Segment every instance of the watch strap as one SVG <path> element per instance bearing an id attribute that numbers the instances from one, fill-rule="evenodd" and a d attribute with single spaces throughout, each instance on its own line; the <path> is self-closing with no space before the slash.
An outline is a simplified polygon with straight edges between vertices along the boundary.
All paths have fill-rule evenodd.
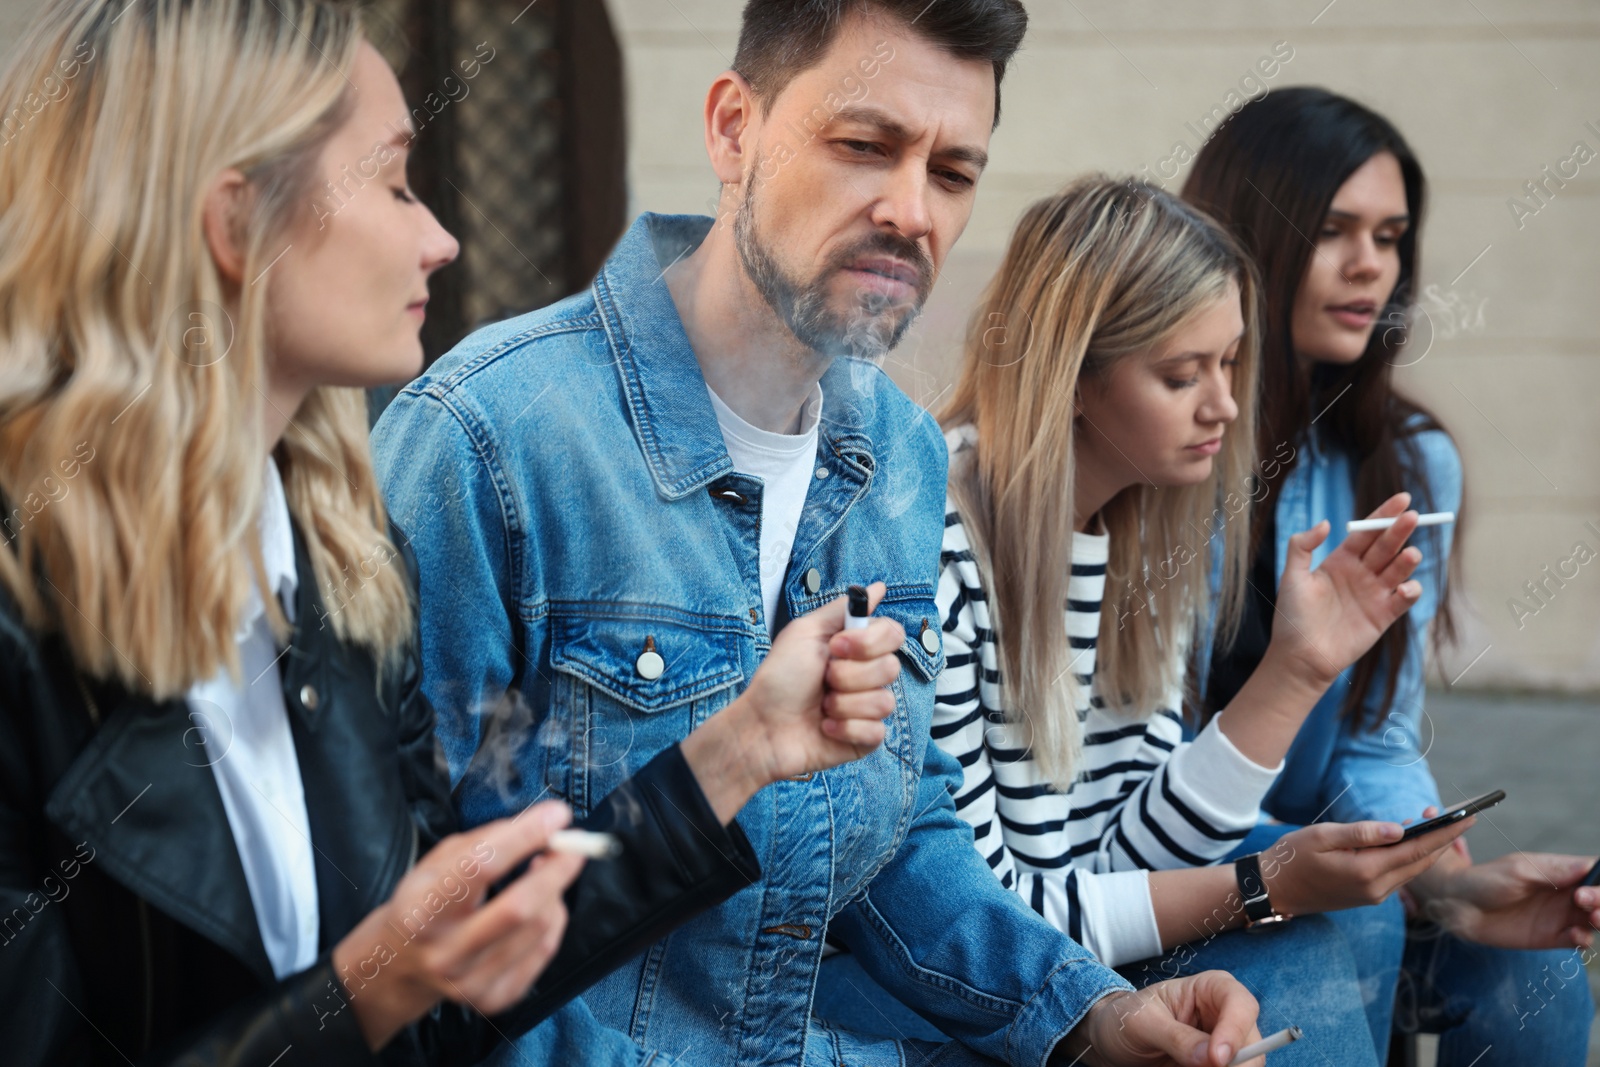
<path id="1" fill-rule="evenodd" d="M 1258 853 L 1237 858 L 1234 865 L 1236 880 L 1248 926 L 1279 917 L 1270 900 L 1261 870 Z"/>

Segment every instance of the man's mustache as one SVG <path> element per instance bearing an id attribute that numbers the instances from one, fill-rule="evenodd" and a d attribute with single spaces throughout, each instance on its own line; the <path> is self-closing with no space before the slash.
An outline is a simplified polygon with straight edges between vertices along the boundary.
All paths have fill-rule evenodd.
<path id="1" fill-rule="evenodd" d="M 878 232 L 833 256 L 832 266 L 836 269 L 845 269 L 857 260 L 870 256 L 888 256 L 906 263 L 915 270 L 917 276 L 916 287 L 919 305 L 927 298 L 934 280 L 934 267 L 928 255 L 915 241 L 898 234 L 886 232 Z"/>

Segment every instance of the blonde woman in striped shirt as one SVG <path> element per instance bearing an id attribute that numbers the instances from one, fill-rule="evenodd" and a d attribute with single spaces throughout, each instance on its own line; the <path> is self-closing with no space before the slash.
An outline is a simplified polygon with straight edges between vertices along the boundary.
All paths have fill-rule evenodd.
<path id="1" fill-rule="evenodd" d="M 1203 214 L 1147 183 L 1090 177 L 1026 212 L 974 318 L 958 385 L 941 416 L 952 458 L 939 601 L 947 667 L 939 682 L 933 736 L 965 769 L 956 804 L 997 876 L 1047 919 L 1139 983 L 1205 968 L 1233 969 L 1262 1000 L 1262 1031 L 1299 1024 L 1310 1039 L 1274 1062 L 1375 1064 L 1348 948 L 1320 912 L 1379 900 L 1429 866 L 1461 829 L 1439 831 L 1400 845 L 1397 824 L 1315 825 L 1285 836 L 1282 848 L 1253 859 L 1261 872 L 1215 865 L 1244 838 L 1302 720 L 1340 670 L 1359 657 L 1416 600 L 1418 549 L 1403 547 L 1416 522 L 1402 494 L 1373 513 L 1401 520 L 1383 534 L 1353 535 L 1313 573 L 1309 554 L 1328 534 L 1326 523 L 1293 537 L 1268 656 L 1234 701 L 1189 743 L 1180 727 L 1188 632 L 1214 610 L 1225 634 L 1237 616 L 1245 573 L 1247 498 L 1253 490 L 1257 288 L 1252 267 L 1234 240 Z M 1210 603 L 1211 534 L 1224 525 L 1221 602 Z M 1234 932 L 1282 914 L 1304 918 L 1260 924 L 1267 937 Z"/>

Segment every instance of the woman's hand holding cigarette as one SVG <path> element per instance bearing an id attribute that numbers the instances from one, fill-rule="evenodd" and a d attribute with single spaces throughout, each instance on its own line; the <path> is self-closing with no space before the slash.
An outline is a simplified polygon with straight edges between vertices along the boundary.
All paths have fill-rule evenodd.
<path id="1" fill-rule="evenodd" d="M 899 676 L 900 664 L 896 654 L 906 638 L 898 621 L 876 617 L 864 628 L 845 631 L 846 597 L 840 598 L 789 623 L 778 635 L 769 654 L 744 693 L 693 732 L 680 747 L 718 818 L 729 823 L 754 793 L 772 782 L 833 767 L 871 753 L 884 740 L 886 719 L 895 709 L 894 695 L 886 688 Z M 870 606 L 875 609 L 887 589 L 881 581 L 868 588 Z"/>
<path id="2" fill-rule="evenodd" d="M 1356 661 L 1415 603 L 1422 589 L 1410 576 L 1421 559 L 1421 550 L 1404 544 L 1416 527 L 1417 513 L 1407 510 L 1410 495 L 1401 492 L 1375 510 L 1373 517 L 1396 520 L 1385 530 L 1352 533 L 1313 571 L 1310 558 L 1330 533 L 1327 521 L 1290 537 L 1284 572 L 1278 588 L 1271 638 L 1262 661 L 1216 720 L 1218 727 L 1246 757 L 1264 768 L 1280 763 L 1307 716 L 1344 669 Z"/>
<path id="3" fill-rule="evenodd" d="M 485 1014 L 500 1012 L 520 1000 L 556 953 L 568 918 L 562 895 L 585 863 L 581 857 L 545 851 L 553 835 L 570 822 L 570 811 L 560 802 L 543 802 L 514 817 L 498 820 L 443 839 L 410 869 L 388 900 L 366 916 L 333 950 L 331 959 L 370 1049 L 380 1050 L 404 1027 L 447 998 Z M 487 900 L 487 889 L 526 860 L 528 869 Z"/>
<path id="4" fill-rule="evenodd" d="M 1326 521 L 1290 538 L 1284 573 L 1280 582 L 1269 654 L 1290 665 L 1308 684 L 1325 688 L 1374 645 L 1380 636 L 1414 604 L 1422 592 L 1419 582 L 1408 580 L 1423 556 L 1419 548 L 1405 544 L 1416 528 L 1417 513 L 1407 510 L 1411 495 L 1400 492 L 1375 510 L 1370 518 L 1396 518 L 1395 523 L 1386 530 L 1353 532 L 1313 571 L 1310 566 L 1311 555 L 1330 533 Z"/>

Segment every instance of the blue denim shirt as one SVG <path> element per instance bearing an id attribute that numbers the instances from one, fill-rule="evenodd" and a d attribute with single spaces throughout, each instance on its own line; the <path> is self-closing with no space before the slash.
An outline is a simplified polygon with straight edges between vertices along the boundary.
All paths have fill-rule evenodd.
<path id="1" fill-rule="evenodd" d="M 555 795 L 582 814 L 666 746 L 682 739 L 743 689 L 770 647 L 758 570 L 761 482 L 733 471 L 700 369 L 663 278 L 663 269 L 704 238 L 712 219 L 645 215 L 631 227 L 587 293 L 476 332 L 398 395 L 373 432 L 378 471 L 396 523 L 409 533 L 419 561 L 425 677 L 464 824 L 478 824 Z M 639 1063 L 659 1054 L 701 1064 L 836 1062 L 835 1038 L 807 1020 L 825 934 L 850 947 L 877 981 L 977 1052 L 1009 1063 L 1038 1065 L 1095 1000 L 1127 985 L 1002 888 L 978 855 L 950 797 L 960 768 L 929 739 L 934 679 L 944 663 L 934 596 L 944 515 L 946 451 L 935 423 L 871 363 L 840 358 L 826 374 L 817 460 L 780 599 L 792 618 L 817 608 L 857 582 L 886 581 L 882 614 L 899 619 L 908 634 L 884 745 L 864 760 L 762 789 L 738 817 L 764 868 L 762 881 L 667 937 L 523 1039 L 505 1062 Z M 895 1045 L 850 1050 L 851 1062 L 900 1063 L 905 1050 Z M 648 647 L 666 663 L 658 678 L 638 664 Z"/>
<path id="2" fill-rule="evenodd" d="M 1379 717 L 1385 672 L 1363 697 L 1367 729 L 1352 732 L 1341 713 L 1351 685 L 1354 667 L 1347 668 L 1314 707 L 1292 744 L 1283 771 L 1263 802 L 1263 810 L 1279 821 L 1301 825 L 1315 821 L 1418 820 L 1427 804 L 1439 804 L 1439 791 L 1425 759 L 1434 731 L 1424 709 L 1427 636 L 1443 592 L 1454 526 L 1421 529 L 1410 541 L 1423 549 L 1423 559 L 1413 576 L 1422 586 L 1421 598 L 1410 608 L 1409 640 L 1390 711 Z M 1331 523 L 1330 535 L 1311 557 L 1314 568 L 1345 539 L 1347 521 L 1361 517 L 1355 513 L 1354 465 L 1348 453 L 1320 446 L 1315 434 L 1301 444 L 1296 464 L 1282 482 L 1275 513 L 1276 551 L 1275 573 L 1281 577 L 1290 536 L 1326 519 Z M 1462 493 L 1462 466 L 1454 443 L 1443 430 L 1425 430 L 1407 438 L 1414 450 L 1405 487 L 1413 495 L 1412 507 L 1422 511 L 1459 511 Z M 1213 544 L 1213 559 L 1220 561 L 1220 532 Z M 1214 567 L 1214 590 L 1220 587 L 1220 567 Z M 1199 663 L 1210 665 L 1209 648 Z"/>

